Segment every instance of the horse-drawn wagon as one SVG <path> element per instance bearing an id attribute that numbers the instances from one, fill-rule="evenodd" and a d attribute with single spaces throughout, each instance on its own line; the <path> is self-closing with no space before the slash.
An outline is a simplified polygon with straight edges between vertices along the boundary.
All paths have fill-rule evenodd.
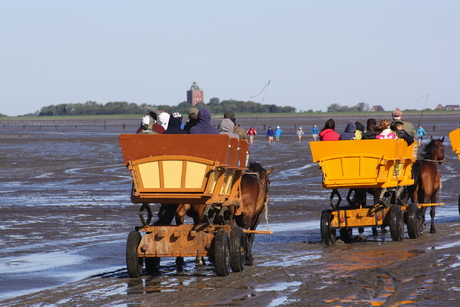
<path id="1" fill-rule="evenodd" d="M 423 207 L 437 205 L 433 203 L 427 203 L 407 204 L 409 193 L 406 187 L 415 184 L 412 175 L 412 167 L 417 157 L 417 146 L 415 142 L 409 146 L 404 140 L 387 140 L 360 140 L 311 142 L 310 146 L 313 162 L 318 162 L 323 174 L 323 188 L 332 189 L 331 199 L 332 210 L 323 210 L 321 216 L 321 234 L 323 243 L 327 245 L 335 244 L 335 235 L 337 228 L 343 241 L 351 240 L 351 230 L 356 227 L 360 228 L 368 226 L 375 228 L 389 226 L 392 240 L 397 241 L 402 241 L 404 237 L 404 221 L 407 225 L 408 233 L 410 238 L 417 238 L 421 231 L 422 224 L 419 210 Z M 341 188 L 349 189 L 348 202 L 347 206 L 340 206 L 341 197 L 337 190 Z M 366 205 L 366 192 L 374 194 L 374 201 L 372 205 Z M 332 198 L 335 193 L 339 196 L 339 203 L 333 204 Z M 349 197 L 354 192 L 353 198 Z"/>
<path id="2" fill-rule="evenodd" d="M 139 213 L 142 225 L 137 227 L 128 235 L 126 255 L 128 273 L 130 277 L 139 277 L 142 273 L 144 259 L 147 272 L 152 273 L 158 271 L 160 257 L 209 257 L 214 260 L 217 276 L 227 276 L 231 270 L 235 272 L 244 270 L 246 246 L 244 233 L 252 231 L 234 225 L 233 219 L 242 214 L 243 206 L 241 187 L 242 179 L 247 167 L 249 153 L 247 141 L 231 138 L 227 135 L 159 135 L 125 134 L 119 136 L 124 162 L 130 171 L 133 181 L 131 196 L 131 202 L 142 204 Z M 206 223 L 199 223 L 191 225 L 149 224 L 152 216 L 149 203 L 159 203 L 166 207 L 175 208 L 178 204 L 199 205 L 205 208 Z M 148 219 L 144 219 L 144 211 L 148 212 Z"/>

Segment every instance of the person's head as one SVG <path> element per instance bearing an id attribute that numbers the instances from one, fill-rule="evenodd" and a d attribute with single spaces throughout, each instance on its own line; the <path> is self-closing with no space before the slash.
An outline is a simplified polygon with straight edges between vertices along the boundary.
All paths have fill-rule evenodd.
<path id="1" fill-rule="evenodd" d="M 189 119 L 196 119 L 198 118 L 198 114 L 199 110 L 195 107 L 193 107 L 189 109 L 188 116 Z"/>
<path id="2" fill-rule="evenodd" d="M 169 122 L 170 115 L 166 112 L 163 112 L 158 115 L 159 124 L 161 124 L 165 130 L 167 129 Z"/>
<path id="3" fill-rule="evenodd" d="M 384 129 L 388 129 L 390 126 L 390 121 L 388 119 L 384 119 L 380 121 L 380 127 Z"/>
<path id="4" fill-rule="evenodd" d="M 357 121 L 355 122 L 356 128 L 356 130 L 358 130 L 362 132 L 364 132 L 365 127 L 364 126 L 364 125 Z"/>
<path id="5" fill-rule="evenodd" d="M 333 119 L 331 118 L 327 120 L 325 124 L 323 129 L 321 130 L 330 129 L 335 130 L 335 123 Z"/>
<path id="6" fill-rule="evenodd" d="M 421 128 L 423 126 L 419 125 L 418 124 L 418 128 Z"/>
<path id="7" fill-rule="evenodd" d="M 394 125 L 397 130 L 404 130 L 404 124 L 401 122 L 396 122 Z"/>
<path id="8" fill-rule="evenodd" d="M 272 127 L 270 125 L 268 129 L 272 129 Z"/>
<path id="9" fill-rule="evenodd" d="M 392 116 L 394 121 L 399 120 L 403 119 L 402 118 L 402 112 L 398 109 L 392 112 Z"/>
<path id="10" fill-rule="evenodd" d="M 235 115 L 233 111 L 229 110 L 227 110 L 224 114 L 224 118 L 228 118 L 232 119 L 230 118 L 235 118 Z"/>
<path id="11" fill-rule="evenodd" d="M 367 131 L 373 130 L 377 125 L 377 123 L 375 119 L 373 118 L 369 118 L 367 121 Z"/>
<path id="12" fill-rule="evenodd" d="M 168 128 L 171 127 L 180 127 L 182 124 L 182 118 L 183 118 L 181 113 L 177 112 L 174 112 L 170 115 L 168 123 Z"/>
<path id="13" fill-rule="evenodd" d="M 318 126 L 316 124 L 312 126 L 315 128 Z"/>
<path id="14" fill-rule="evenodd" d="M 280 129 L 280 126 L 277 126 L 277 129 Z"/>
<path id="15" fill-rule="evenodd" d="M 211 118 L 212 116 L 211 111 L 207 108 L 201 108 L 198 113 L 198 122 L 202 122 L 211 123 Z"/>

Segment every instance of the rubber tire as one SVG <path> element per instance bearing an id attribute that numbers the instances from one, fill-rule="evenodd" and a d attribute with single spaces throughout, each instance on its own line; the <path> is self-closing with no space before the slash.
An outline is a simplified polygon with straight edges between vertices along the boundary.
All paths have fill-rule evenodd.
<path id="1" fill-rule="evenodd" d="M 343 228 L 341 228 L 340 231 L 340 237 L 343 242 L 348 243 L 352 242 L 353 240 L 352 232 L 352 228 L 347 228 L 349 229 Z"/>
<path id="2" fill-rule="evenodd" d="M 133 278 L 137 278 L 142 275 L 143 265 L 143 257 L 138 257 L 138 247 L 142 238 L 140 233 L 137 231 L 131 231 L 128 236 L 127 240 L 126 255 L 126 261 L 127 269 L 129 277 Z"/>
<path id="3" fill-rule="evenodd" d="M 243 230 L 241 227 L 232 227 L 230 234 L 230 267 L 233 272 L 241 272 L 244 270 L 245 262 L 245 238 Z"/>
<path id="4" fill-rule="evenodd" d="M 228 234 L 224 229 L 220 229 L 217 233 L 215 237 L 215 248 L 214 252 L 215 258 L 215 267 L 217 276 L 228 276 L 230 272 L 230 242 Z"/>
<path id="5" fill-rule="evenodd" d="M 161 258 L 159 257 L 145 257 L 145 262 L 146 272 L 149 274 L 158 273 L 160 270 L 160 262 Z"/>
<path id="6" fill-rule="evenodd" d="M 407 230 L 409 238 L 414 239 L 418 238 L 420 236 L 421 228 L 421 223 L 420 221 L 418 212 L 419 210 L 417 205 L 413 203 L 409 204 L 406 212 L 407 220 Z"/>
<path id="7" fill-rule="evenodd" d="M 402 211 L 400 206 L 398 205 L 393 204 L 390 208 L 388 213 L 389 215 L 389 220 L 390 232 L 392 240 L 398 242 L 403 241 L 404 235 L 404 220 Z"/>
<path id="8" fill-rule="evenodd" d="M 332 220 L 332 211 L 330 210 L 323 210 L 321 214 L 321 222 L 320 226 L 321 230 L 322 243 L 327 246 L 332 245 L 334 245 L 336 241 L 336 237 L 335 232 L 330 225 L 330 221 Z"/>

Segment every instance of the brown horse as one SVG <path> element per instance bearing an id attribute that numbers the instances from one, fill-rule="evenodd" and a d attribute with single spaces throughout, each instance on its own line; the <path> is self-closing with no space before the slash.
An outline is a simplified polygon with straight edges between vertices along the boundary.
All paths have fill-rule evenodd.
<path id="1" fill-rule="evenodd" d="M 436 164 L 443 164 L 444 160 L 444 144 L 443 146 L 444 137 L 441 139 L 433 139 L 431 136 L 431 141 L 426 145 L 422 154 L 423 159 L 415 162 L 413 166 L 413 171 L 414 185 L 409 187 L 409 193 L 413 202 L 417 204 L 420 203 L 438 203 L 439 190 L 441 186 L 441 177 Z M 434 222 L 435 212 L 435 206 L 431 206 L 430 213 L 431 218 L 430 233 L 436 233 Z M 419 217 L 422 222 L 422 231 L 426 224 L 425 215 L 427 207 L 423 206 L 419 211 Z"/>

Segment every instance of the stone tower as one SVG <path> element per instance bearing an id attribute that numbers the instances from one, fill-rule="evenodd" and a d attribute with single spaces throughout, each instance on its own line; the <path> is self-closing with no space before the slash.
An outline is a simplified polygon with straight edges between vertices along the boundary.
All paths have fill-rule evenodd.
<path id="1" fill-rule="evenodd" d="M 193 106 L 200 102 L 204 102 L 204 95 L 203 90 L 201 90 L 195 81 L 194 81 L 190 89 L 190 90 L 187 91 L 187 102 L 191 104 Z"/>

